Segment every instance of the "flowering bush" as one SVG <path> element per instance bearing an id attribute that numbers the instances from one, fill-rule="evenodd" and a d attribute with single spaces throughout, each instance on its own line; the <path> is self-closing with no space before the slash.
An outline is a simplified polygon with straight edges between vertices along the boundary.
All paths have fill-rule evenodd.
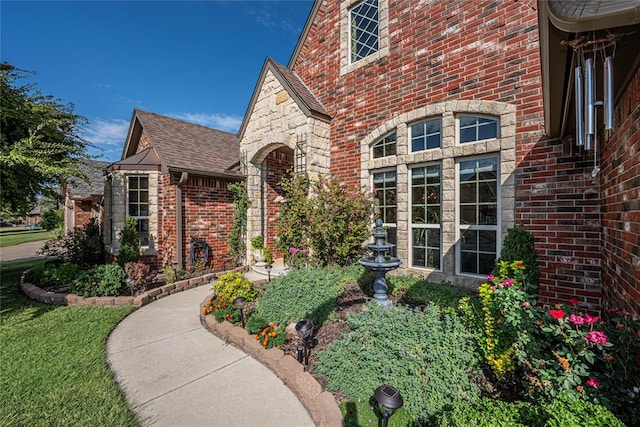
<path id="1" fill-rule="evenodd" d="M 221 322 L 225 320 L 229 321 L 231 323 L 237 323 L 240 319 L 240 314 L 229 297 L 225 296 L 219 296 L 208 301 L 202 309 L 202 314 L 211 314 L 215 318 L 217 322 Z"/>
<path id="2" fill-rule="evenodd" d="M 523 358 L 526 347 L 530 344 L 530 332 L 535 318 L 534 299 L 523 290 L 524 264 L 520 261 L 507 262 L 500 261 L 497 271 L 497 275 L 489 275 L 487 283 L 482 284 L 479 288 L 479 293 L 481 308 L 480 318 L 481 330 L 477 341 L 487 363 L 499 380 L 505 379 L 506 374 L 514 372 L 517 360 Z M 468 299 L 463 299 L 461 305 L 467 316 L 474 316 L 470 308 Z"/>
<path id="3" fill-rule="evenodd" d="M 371 195 L 356 186 L 322 177 L 316 182 L 312 182 L 306 177 L 295 174 L 280 181 L 287 198 L 280 196 L 275 199 L 281 211 L 276 224 L 278 232 L 278 239 L 276 246 L 290 257 L 290 249 L 308 248 L 321 265 L 335 264 L 343 266 L 350 264 L 358 258 L 362 244 L 369 236 Z"/>
<path id="4" fill-rule="evenodd" d="M 262 329 L 259 333 L 254 334 L 254 338 L 260 342 L 264 348 L 268 349 L 273 347 L 280 348 L 285 343 L 287 339 L 287 335 L 285 331 L 281 330 L 280 327 L 273 322 L 270 322 L 267 326 Z"/>

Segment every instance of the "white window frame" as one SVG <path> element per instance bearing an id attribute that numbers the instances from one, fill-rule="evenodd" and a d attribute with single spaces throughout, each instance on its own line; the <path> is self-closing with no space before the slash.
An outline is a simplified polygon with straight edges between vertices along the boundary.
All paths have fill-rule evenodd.
<path id="1" fill-rule="evenodd" d="M 499 117 L 488 115 L 483 114 L 463 113 L 457 113 L 455 122 L 456 136 L 456 141 L 457 145 L 465 145 L 494 140 L 501 138 L 500 133 L 501 125 Z M 496 136 L 491 138 L 472 140 L 474 141 L 461 142 L 461 130 L 460 120 L 462 117 L 481 118 L 490 119 L 496 122 Z M 478 127 L 476 124 L 476 130 Z"/>
<path id="2" fill-rule="evenodd" d="M 383 137 L 378 139 L 377 141 L 372 144 L 371 149 L 371 159 L 379 159 L 393 156 L 397 156 L 398 147 L 397 140 L 397 130 L 392 130 L 394 131 L 390 132 Z M 375 157 L 375 150 L 376 146 L 381 143 L 383 144 L 383 150 L 385 153 L 382 157 Z M 386 154 L 386 148 L 392 144 L 395 148 L 395 154 Z M 395 135 L 395 140 L 391 143 L 384 142 L 382 142 L 393 135 Z"/>
<path id="3" fill-rule="evenodd" d="M 433 116 L 435 117 L 430 117 L 408 124 L 408 144 L 410 153 L 417 153 L 432 150 L 442 149 L 442 116 Z M 440 139 L 438 147 L 428 148 L 425 145 L 425 148 L 420 150 L 413 150 L 413 126 L 426 123 L 430 121 L 439 121 L 440 126 L 440 130 L 439 135 L 440 135 Z"/>
<path id="4" fill-rule="evenodd" d="M 136 219 L 136 221 L 145 220 L 147 221 L 146 243 L 143 243 L 142 236 L 140 236 L 139 223 L 137 223 L 138 233 L 140 237 L 139 245 L 144 248 L 149 247 L 151 237 L 150 222 L 150 176 L 146 174 L 132 174 L 130 175 L 126 175 L 126 218 L 130 217 Z M 147 186 L 146 190 L 147 194 L 147 216 L 139 216 L 130 215 L 130 204 L 134 202 L 130 202 L 130 190 L 131 192 L 130 181 L 131 178 L 147 178 Z M 135 204 L 141 204 L 138 200 Z M 140 194 L 140 189 L 138 188 L 138 194 Z"/>
<path id="5" fill-rule="evenodd" d="M 442 271 L 443 261 L 443 220 L 442 216 L 443 210 L 443 187 L 442 162 L 429 162 L 427 163 L 422 163 L 409 165 L 407 182 L 408 188 L 408 221 L 409 247 L 408 258 L 410 268 L 433 271 Z M 440 167 L 440 192 L 439 196 L 440 204 L 440 220 L 438 225 L 425 223 L 426 224 L 414 224 L 413 219 L 413 195 L 412 174 L 414 169 L 422 168 L 436 165 Z M 439 267 L 437 268 L 426 266 L 418 266 L 414 265 L 414 241 L 413 228 L 439 229 Z"/>
<path id="6" fill-rule="evenodd" d="M 374 189 L 375 187 L 375 175 L 388 172 L 394 172 L 395 176 L 395 182 L 396 200 L 395 207 L 396 213 L 395 211 L 396 221 L 394 222 L 383 222 L 383 225 L 387 227 L 397 227 L 398 209 L 398 199 L 397 201 L 398 193 L 398 176 L 396 168 L 392 168 L 378 169 L 370 171 L 371 181 L 371 188 Z M 389 206 L 387 205 L 381 205 L 384 206 Z"/>
<path id="7" fill-rule="evenodd" d="M 469 277 L 486 278 L 485 274 L 475 274 L 462 272 L 462 268 L 461 239 L 463 231 L 469 230 L 492 231 L 496 232 L 496 259 L 500 258 L 501 246 L 501 218 L 502 214 L 501 185 L 500 179 L 501 175 L 501 162 L 500 153 L 489 153 L 484 155 L 464 157 L 457 157 L 455 160 L 455 233 L 456 240 L 455 251 L 455 271 L 456 275 Z M 497 166 L 496 175 L 496 225 L 460 225 L 460 164 L 461 162 L 485 159 L 494 158 Z"/>

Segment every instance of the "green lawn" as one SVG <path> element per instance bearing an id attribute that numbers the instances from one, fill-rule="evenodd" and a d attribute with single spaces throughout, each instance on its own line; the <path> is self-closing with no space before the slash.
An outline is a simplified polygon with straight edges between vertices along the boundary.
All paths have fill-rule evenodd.
<path id="1" fill-rule="evenodd" d="M 21 231 L 13 231 L 9 232 L 5 231 L 0 234 L 0 247 L 11 246 L 26 242 L 46 240 L 53 238 L 55 235 L 55 231 L 37 230 L 33 231 L 29 230 L 23 230 Z"/>
<path id="2" fill-rule="evenodd" d="M 126 404 L 122 393 L 114 381 L 106 361 L 105 350 L 106 339 L 111 331 L 122 319 L 136 309 L 132 306 L 108 307 L 87 306 L 69 307 L 58 307 L 37 303 L 25 297 L 19 289 L 19 278 L 23 270 L 37 265 L 43 261 L 33 261 L 0 265 L 0 341 L 1 345 L 0 386 L 0 426 L 136 426 L 137 422 Z"/>

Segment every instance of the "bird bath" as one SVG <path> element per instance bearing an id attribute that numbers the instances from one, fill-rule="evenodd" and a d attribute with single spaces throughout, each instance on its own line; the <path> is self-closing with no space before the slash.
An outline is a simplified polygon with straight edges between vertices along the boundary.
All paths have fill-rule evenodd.
<path id="1" fill-rule="evenodd" d="M 386 238 L 387 234 L 382 228 L 383 223 L 381 219 L 377 219 L 375 223 L 376 228 L 372 235 L 374 237 L 375 243 L 367 244 L 367 248 L 373 255 L 362 257 L 358 262 L 363 266 L 376 274 L 373 287 L 374 291 L 374 299 L 381 305 L 389 308 L 392 304 L 387 295 L 388 287 L 386 280 L 386 272 L 396 269 L 403 263 L 397 258 L 390 256 L 390 251 L 396 246 L 387 242 Z"/>

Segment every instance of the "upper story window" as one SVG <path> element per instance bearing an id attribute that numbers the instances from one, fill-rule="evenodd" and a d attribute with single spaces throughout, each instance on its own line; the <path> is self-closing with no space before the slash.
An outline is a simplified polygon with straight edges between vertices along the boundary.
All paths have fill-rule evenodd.
<path id="1" fill-rule="evenodd" d="M 379 51 L 379 11 L 378 0 L 365 0 L 350 9 L 349 13 L 350 17 L 350 47 L 351 49 L 350 62 L 354 63 Z"/>
<path id="2" fill-rule="evenodd" d="M 465 143 L 498 138 L 498 122 L 495 118 L 479 116 L 469 116 L 463 115 L 458 117 L 459 125 L 459 143 Z"/>
<path id="3" fill-rule="evenodd" d="M 414 152 L 422 151 L 435 148 L 440 148 L 441 144 L 441 135 L 442 121 L 440 117 L 435 119 L 431 119 L 411 125 L 410 129 L 411 135 L 411 151 Z"/>
<path id="4" fill-rule="evenodd" d="M 136 219 L 137 223 L 137 229 L 141 246 L 148 246 L 149 242 L 149 180 L 148 176 L 128 176 L 127 185 L 128 183 L 127 194 L 127 210 L 128 216 Z"/>
<path id="5" fill-rule="evenodd" d="M 380 158 L 389 156 L 396 155 L 396 147 L 397 135 L 395 131 L 375 143 L 373 146 L 373 158 Z"/>

